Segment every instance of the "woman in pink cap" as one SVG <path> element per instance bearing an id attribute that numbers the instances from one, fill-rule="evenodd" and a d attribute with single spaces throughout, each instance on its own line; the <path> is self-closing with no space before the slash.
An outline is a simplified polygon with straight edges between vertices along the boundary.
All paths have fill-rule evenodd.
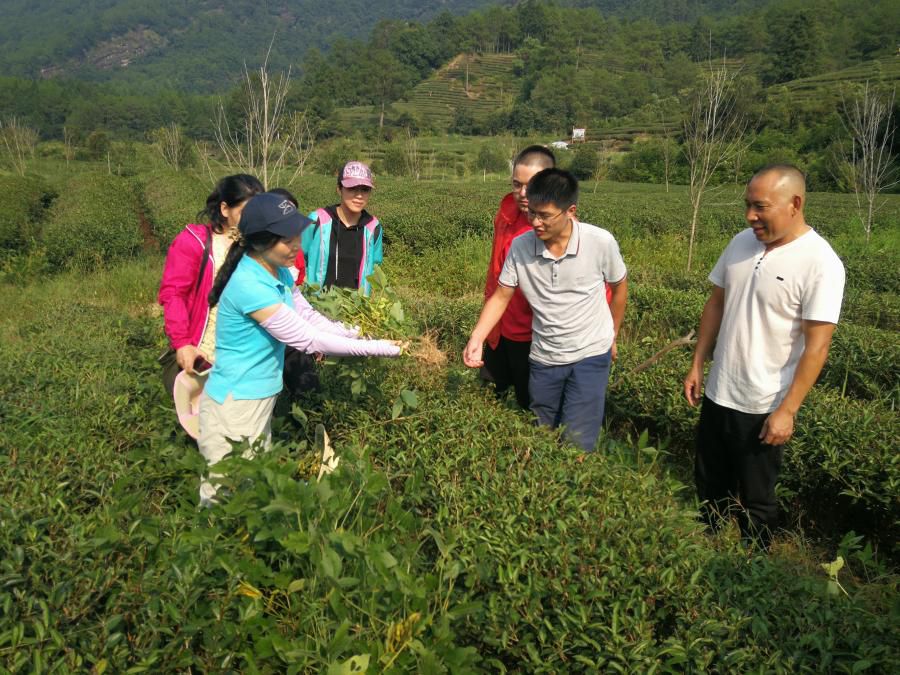
<path id="1" fill-rule="evenodd" d="M 315 222 L 302 233 L 302 255 L 305 265 L 307 283 L 325 287 L 332 285 L 347 288 L 361 288 L 367 296 L 371 290 L 367 277 L 373 273 L 374 265 L 382 263 L 382 227 L 379 221 L 365 210 L 374 187 L 372 172 L 366 164 L 358 161 L 350 161 L 343 166 L 338 177 L 337 189 L 340 199 L 340 203 L 313 211 L 309 217 Z"/>

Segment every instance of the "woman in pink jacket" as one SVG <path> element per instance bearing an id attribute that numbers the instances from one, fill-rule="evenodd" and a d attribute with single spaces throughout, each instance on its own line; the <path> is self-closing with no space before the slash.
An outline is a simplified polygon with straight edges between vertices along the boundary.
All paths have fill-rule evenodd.
<path id="1" fill-rule="evenodd" d="M 216 274 L 237 235 L 237 228 L 244 205 L 251 196 L 265 191 L 257 177 L 245 174 L 237 174 L 222 178 L 207 198 L 205 208 L 197 217 L 207 220 L 207 224 L 189 224 L 174 239 L 168 251 L 157 301 L 163 306 L 165 330 L 171 349 L 159 359 L 163 369 L 163 381 L 167 391 L 172 393 L 175 378 L 180 370 L 193 374 L 196 366 L 205 370 L 215 358 L 215 309 L 210 310 L 207 298 Z"/>

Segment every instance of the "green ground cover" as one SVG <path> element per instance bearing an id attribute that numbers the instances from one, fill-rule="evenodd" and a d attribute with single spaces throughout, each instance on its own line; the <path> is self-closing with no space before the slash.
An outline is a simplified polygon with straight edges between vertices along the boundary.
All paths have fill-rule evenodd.
<path id="1" fill-rule="evenodd" d="M 808 216 L 833 242 L 849 269 L 846 307 L 827 369 L 800 415 L 779 492 L 790 518 L 770 557 L 748 555 L 731 529 L 712 539 L 697 529 L 687 463 L 695 416 L 679 395 L 689 353 L 679 348 L 637 375 L 630 369 L 695 326 L 707 291 L 705 276 L 728 237 L 742 225 L 738 189 L 722 190 L 712 198 L 701 227 L 696 270 L 684 273 L 687 203 L 683 190 L 621 184 L 585 184 L 580 211 L 618 236 L 631 273 L 632 293 L 608 404 L 608 427 L 599 452 L 585 459 L 481 388 L 457 356 L 480 308 L 492 213 L 506 183 L 380 179 L 371 208 L 386 224 L 386 274 L 406 310 L 409 334 L 432 332 L 447 364 L 407 360 L 324 366 L 322 393 L 280 408 L 273 451 L 254 461 L 228 462 L 235 497 L 220 509 L 197 511 L 196 483 L 203 464 L 194 446 L 176 427 L 171 403 L 161 392 L 155 360 L 164 345 L 155 294 L 161 269 L 160 254 L 122 246 L 99 257 L 79 225 L 67 232 L 75 271 L 48 268 L 45 256 L 66 223 L 64 198 L 76 189 L 78 210 L 96 207 L 118 242 L 146 236 L 141 215 L 162 247 L 202 204 L 205 183 L 157 173 L 121 178 L 51 174 L 28 184 L 37 198 L 23 199 L 26 242 L 19 235 L 0 266 L 0 420 L 0 668 L 15 672 L 161 672 L 195 670 L 229 672 L 392 672 L 896 672 L 900 666 L 900 597 L 896 573 L 900 466 L 897 462 L 898 197 L 891 197 L 866 248 L 851 197 L 812 194 Z M 344 463 L 322 483 L 308 482 L 315 459 L 315 425 L 325 425 Z M 291 186 L 306 210 L 332 201 L 334 178 L 307 175 Z M 130 212 L 102 215 L 122 205 L 87 196 L 94 190 L 126 190 Z M 839 555 L 847 562 L 835 584 L 820 566 Z M 350 371 L 360 374 L 369 385 L 355 395 Z M 403 389 L 415 391 L 414 405 L 396 405 Z"/>

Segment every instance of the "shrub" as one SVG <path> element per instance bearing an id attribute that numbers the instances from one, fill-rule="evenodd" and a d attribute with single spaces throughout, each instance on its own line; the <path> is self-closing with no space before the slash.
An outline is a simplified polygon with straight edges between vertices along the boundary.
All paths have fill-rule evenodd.
<path id="1" fill-rule="evenodd" d="M 836 327 L 828 359 L 819 381 L 850 398 L 866 400 L 883 400 L 896 406 L 900 400 L 900 344 L 895 333 L 865 326 L 842 323 Z"/>
<path id="2" fill-rule="evenodd" d="M 34 175 L 21 176 L 12 174 L 0 175 L 0 194 L 4 195 L 0 209 L 0 258 L 13 254 L 27 251 L 33 242 L 39 235 L 39 228 L 46 208 L 55 196 L 54 192 L 42 177 Z"/>
<path id="3" fill-rule="evenodd" d="M 900 294 L 893 292 L 887 292 L 881 293 L 849 287 L 845 289 L 844 299 L 840 320 L 890 331 L 900 330 Z"/>
<path id="4" fill-rule="evenodd" d="M 409 164 L 405 147 L 401 141 L 395 141 L 384 145 L 383 153 L 381 159 L 374 165 L 373 170 L 378 170 L 379 173 L 383 172 L 395 176 L 405 176 L 409 175 Z"/>
<path id="5" fill-rule="evenodd" d="M 189 223 L 197 222 L 199 212 L 205 208 L 206 199 L 214 186 L 185 173 L 168 170 L 159 170 L 141 177 L 141 205 L 143 213 L 161 247 L 165 250 L 177 234 Z"/>
<path id="6" fill-rule="evenodd" d="M 585 671 L 687 671 L 814 670 L 827 661 L 836 670 L 846 670 L 863 658 L 888 669 L 897 659 L 890 618 L 873 621 L 866 600 L 829 597 L 825 581 L 798 574 L 782 561 L 761 557 L 749 561 L 735 549 L 712 550 L 698 531 L 693 512 L 678 505 L 672 497 L 680 486 L 657 470 L 654 448 L 615 445 L 580 462 L 577 450 L 559 446 L 552 434 L 533 431 L 529 421 L 488 402 L 488 397 L 457 389 L 449 396 L 436 395 L 419 414 L 390 425 L 364 424 L 364 435 L 377 464 L 383 464 L 396 492 L 404 494 L 404 505 L 430 523 L 432 556 L 453 561 L 453 604 L 468 611 L 464 623 L 453 625 L 458 644 L 475 647 L 488 670 L 542 672 Z M 633 457 L 632 467 L 618 457 Z"/>
<path id="7" fill-rule="evenodd" d="M 343 165 L 347 162 L 352 160 L 367 161 L 368 155 L 363 152 L 363 140 L 357 137 L 344 137 L 317 144 L 312 157 L 312 163 L 319 172 L 328 176 L 336 177 Z"/>
<path id="8" fill-rule="evenodd" d="M 474 374 L 440 369 L 427 378 L 412 359 L 377 360 L 372 396 L 363 401 L 329 395 L 346 387 L 337 368 L 324 371 L 325 397 L 301 403 L 308 427 L 275 420 L 276 447 L 252 460 L 235 458 L 222 465 L 231 496 L 213 510 L 196 509 L 196 484 L 203 463 L 192 442 L 173 430 L 175 415 L 157 380 L 158 319 L 147 314 L 160 269 L 144 260 L 90 276 L 71 274 L 0 296 L 0 354 L 0 412 L 5 420 L 0 468 L 0 667 L 11 672 L 131 671 L 385 672 L 898 672 L 900 656 L 896 623 L 897 577 L 888 575 L 864 585 L 842 572 L 846 595 L 810 559 L 795 563 L 796 550 L 779 540 L 773 556 L 749 555 L 727 533 L 711 538 L 700 533 L 682 486 L 659 466 L 660 453 L 641 438 L 635 444 L 607 440 L 601 452 L 585 457 L 522 414 L 505 409 L 474 384 Z M 319 484 L 312 479 L 320 449 L 312 426 L 320 421 L 329 429 L 342 465 Z M 897 493 L 876 471 L 896 460 L 874 453 L 869 467 L 839 467 L 851 484 L 879 485 L 878 497 Z M 861 403 L 834 446 L 836 450 L 870 442 Z M 392 419 L 389 412 L 396 387 L 413 381 L 418 388 L 418 408 Z M 827 437 L 844 401 L 827 389 L 822 416 L 810 438 Z M 813 445 L 795 475 L 817 481 Z M 17 307 L 42 302 L 56 309 L 13 317 Z M 636 347 L 622 350 L 621 360 L 640 360 Z M 651 377 L 650 395 L 665 388 Z"/>
<path id="9" fill-rule="evenodd" d="M 595 149 L 584 146 L 578 148 L 574 154 L 568 169 L 578 180 L 584 181 L 593 178 L 599 166 L 599 156 Z"/>
<path id="10" fill-rule="evenodd" d="M 440 296 L 408 293 L 403 295 L 404 303 L 410 314 L 422 327 L 435 335 L 441 348 L 450 353 L 452 358 L 461 353 L 480 313 L 483 303 L 483 297 L 479 295 L 463 299 L 447 298 Z"/>
<path id="11" fill-rule="evenodd" d="M 470 192 L 443 187 L 437 197 L 428 194 L 432 186 L 416 183 L 401 192 L 394 186 L 390 191 L 385 190 L 378 197 L 378 214 L 385 226 L 385 239 L 388 243 L 401 242 L 415 255 L 425 251 L 450 246 L 469 235 L 488 235 L 492 230 L 494 212 L 487 204 L 474 201 Z"/>
<path id="12" fill-rule="evenodd" d="M 858 401 L 841 396 L 839 392 L 825 388 L 817 388 L 812 391 L 797 418 L 795 435 L 786 448 L 782 486 L 790 496 L 796 495 L 814 526 L 833 532 L 844 532 L 853 529 L 883 544 L 888 552 L 896 554 L 900 535 L 900 510 L 897 503 L 900 490 L 900 455 L 896 450 L 898 429 L 895 406 L 879 401 Z"/>
<path id="13" fill-rule="evenodd" d="M 489 173 L 505 173 L 509 171 L 509 164 L 510 160 L 504 148 L 492 143 L 483 143 L 479 149 L 476 161 L 476 167 Z"/>
<path id="14" fill-rule="evenodd" d="M 895 449 L 896 423 L 886 391 L 880 399 L 867 401 L 842 397 L 840 390 L 831 388 L 831 378 L 838 380 L 846 369 L 836 358 L 829 365 L 835 372 L 809 394 L 796 419 L 794 435 L 787 445 L 781 480 L 781 497 L 790 512 L 804 512 L 816 519 L 815 526 L 824 532 L 842 533 L 851 528 L 890 548 L 895 545 L 898 525 L 896 502 L 897 487 L 900 483 L 900 463 Z M 619 361 L 611 376 L 610 391 L 607 399 L 609 424 L 614 428 L 632 432 L 645 428 L 668 441 L 683 465 L 690 463 L 698 412 L 684 401 L 681 384 L 690 364 L 691 351 L 685 347 L 670 353 L 647 370 L 625 377 L 626 373 L 665 344 L 665 337 L 642 344 L 633 341 L 619 346 Z"/>
<path id="15" fill-rule="evenodd" d="M 66 182 L 61 191 L 65 198 L 57 200 L 50 210 L 42 238 L 49 264 L 58 268 L 92 269 L 110 262 L 133 257 L 141 252 L 146 240 L 137 213 L 136 185 L 132 181 L 104 174 L 80 174 Z"/>
<path id="16" fill-rule="evenodd" d="M 87 138 L 85 148 L 89 158 L 97 160 L 101 159 L 105 159 L 111 147 L 111 142 L 109 136 L 105 131 L 97 130 L 91 133 Z"/>

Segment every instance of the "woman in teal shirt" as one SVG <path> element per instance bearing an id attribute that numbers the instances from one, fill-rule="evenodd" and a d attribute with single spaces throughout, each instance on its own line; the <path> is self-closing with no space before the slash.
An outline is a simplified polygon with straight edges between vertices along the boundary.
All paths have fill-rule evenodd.
<path id="1" fill-rule="evenodd" d="M 289 270 L 300 248 L 300 233 L 310 222 L 283 196 L 265 192 L 250 199 L 244 208 L 239 225 L 240 239 L 231 249 L 217 276 L 209 298 L 210 306 L 219 306 L 216 330 L 217 358 L 201 398 L 199 449 L 211 467 L 230 453 L 233 442 L 262 440 L 264 448 L 271 442 L 271 419 L 276 397 L 281 390 L 285 344 L 302 351 L 338 355 L 371 356 L 398 356 L 402 345 L 394 341 L 360 339 L 357 330 L 329 320 L 314 310 L 294 286 Z M 201 483 L 200 496 L 203 506 L 215 503 L 215 473 Z"/>

